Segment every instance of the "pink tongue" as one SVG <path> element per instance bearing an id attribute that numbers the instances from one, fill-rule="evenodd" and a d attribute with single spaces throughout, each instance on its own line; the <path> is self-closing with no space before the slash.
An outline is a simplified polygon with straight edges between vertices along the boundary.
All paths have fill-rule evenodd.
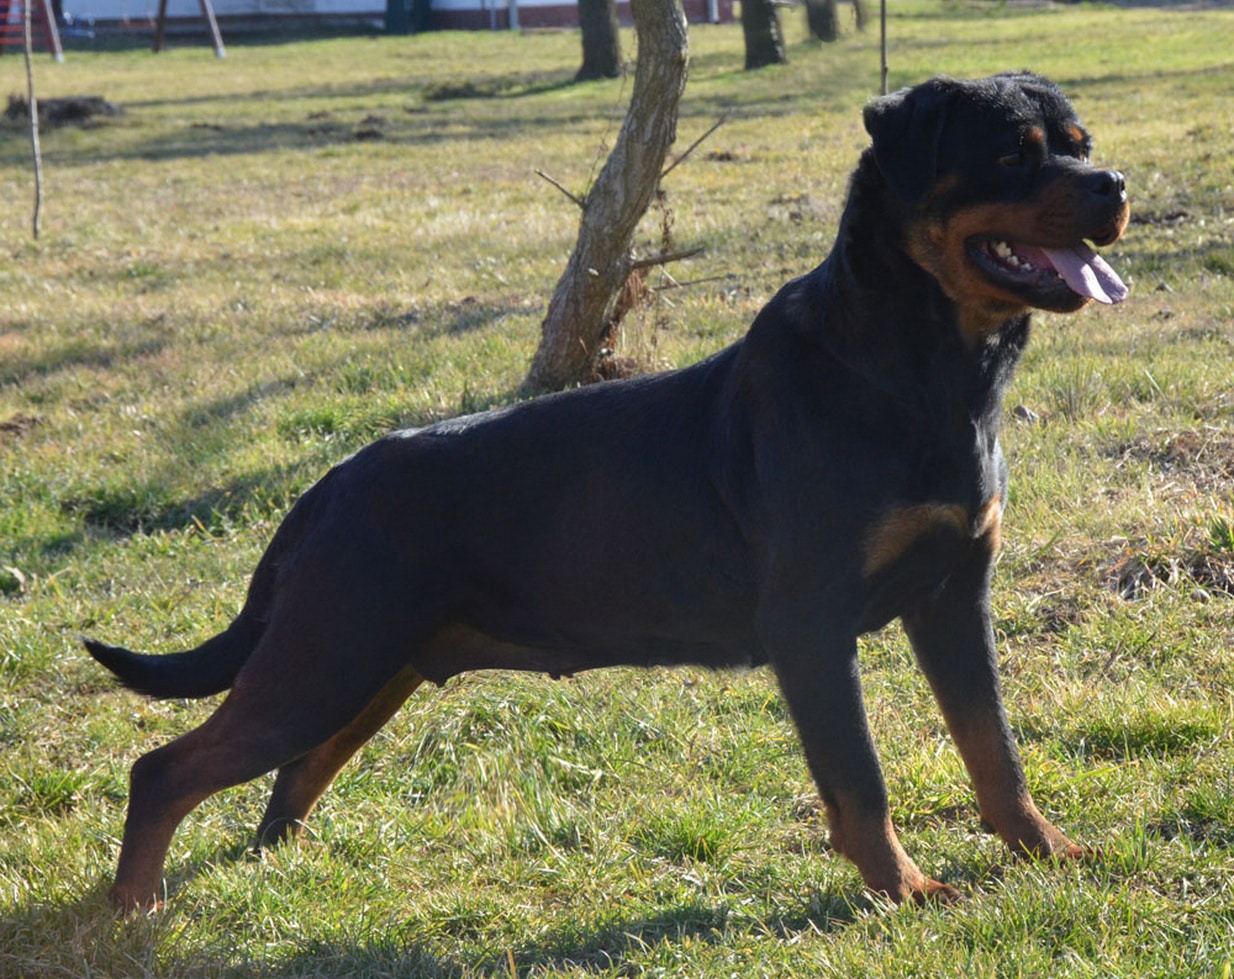
<path id="1" fill-rule="evenodd" d="M 1128 289 L 1111 267 L 1087 245 L 1082 243 L 1070 249 L 1042 249 L 1056 270 L 1072 291 L 1106 304 L 1119 303 L 1127 297 Z"/>

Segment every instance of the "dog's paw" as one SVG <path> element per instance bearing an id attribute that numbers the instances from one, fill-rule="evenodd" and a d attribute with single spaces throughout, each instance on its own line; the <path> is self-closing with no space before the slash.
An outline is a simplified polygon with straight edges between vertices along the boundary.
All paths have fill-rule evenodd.
<path id="1" fill-rule="evenodd" d="M 917 905 L 935 904 L 946 906 L 957 905 L 965 900 L 965 895 L 955 888 L 934 879 L 926 878 L 924 884 L 920 889 L 913 892 L 912 899 Z"/>

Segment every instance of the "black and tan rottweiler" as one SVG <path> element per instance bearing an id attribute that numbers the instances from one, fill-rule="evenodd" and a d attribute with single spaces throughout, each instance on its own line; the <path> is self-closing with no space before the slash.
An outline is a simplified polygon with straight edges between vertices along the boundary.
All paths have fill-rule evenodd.
<path id="1" fill-rule="evenodd" d="M 782 287 L 738 343 L 689 368 L 582 389 L 382 438 L 330 470 L 290 511 L 256 569 L 241 613 L 225 631 L 191 651 L 152 657 L 87 640 L 89 651 L 128 687 L 154 697 L 228 696 L 203 725 L 136 761 L 113 899 L 125 908 L 158 902 L 165 851 L 180 820 L 211 793 L 279 769 L 257 839 L 266 844 L 294 833 L 344 764 L 422 683 L 485 667 L 544 672 L 554 676 L 614 665 L 695 664 L 717 668 L 771 666 L 786 698 L 828 814 L 832 845 L 856 864 L 869 888 L 898 900 L 955 899 L 956 890 L 923 874 L 898 842 L 862 702 L 856 638 L 900 617 L 974 783 L 982 817 L 1018 855 L 1077 857 L 1085 852 L 1042 816 L 1031 799 L 1001 700 L 988 594 L 1008 481 L 998 436 L 1002 395 L 1029 335 L 1029 309 L 1075 312 L 1091 300 L 1118 302 L 1127 288 L 1089 246 L 1115 243 L 1129 219 L 1123 175 L 1089 164 L 1090 138 L 1060 90 L 1039 76 L 1020 72 L 970 82 L 939 78 L 872 102 L 863 117 L 872 142 L 857 164 L 833 252 L 818 268 Z"/>

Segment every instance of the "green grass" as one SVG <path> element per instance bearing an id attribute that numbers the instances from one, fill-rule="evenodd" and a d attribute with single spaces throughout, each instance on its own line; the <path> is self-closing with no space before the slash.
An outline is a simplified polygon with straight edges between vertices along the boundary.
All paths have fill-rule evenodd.
<path id="1" fill-rule="evenodd" d="M 490 672 L 420 693 L 339 778 L 300 844 L 246 860 L 268 781 L 213 797 L 184 823 L 167 862 L 172 901 L 160 915 L 119 921 L 106 905 L 132 760 L 204 718 L 210 703 L 151 703 L 114 691 L 76 643 L 81 632 L 161 651 L 196 642 L 229 622 L 273 525 L 324 467 L 380 432 L 510 401 L 527 366 L 546 302 L 574 239 L 576 214 L 535 169 L 583 190 L 615 137 L 630 83 L 568 84 L 579 57 L 573 34 L 469 34 L 232 45 L 222 63 L 206 47 L 71 53 L 65 64 L 36 63 L 41 95 L 102 94 L 126 110 L 97 128 L 44 133 L 47 202 L 42 240 L 30 242 L 28 152 L 20 131 L 0 133 L 0 713 L 0 975 L 551 976 L 1229 976 L 1234 947 L 1234 749 L 1229 736 L 1234 675 L 1234 139 L 1228 103 L 1234 12 L 1080 6 L 1026 8 L 904 0 L 891 6 L 891 84 L 1029 66 L 1062 82 L 1097 138 L 1096 158 L 1126 172 L 1137 220 L 1108 256 L 1134 287 L 1122 307 L 1038 318 L 1033 344 L 1011 391 L 1005 440 L 1014 476 L 995 600 L 1010 711 L 1038 803 L 1102 858 L 1080 868 L 1019 864 L 979 829 L 969 784 L 897 629 L 872 637 L 862 648 L 869 707 L 904 843 L 926 870 L 972 895 L 958 909 L 887 909 L 863 894 L 856 871 L 832 854 L 790 723 L 767 673 L 607 672 L 562 682 Z M 625 345 L 649 363 L 686 364 L 736 338 L 779 283 L 820 261 L 834 234 L 848 172 L 864 142 L 859 109 L 878 84 L 876 33 L 819 48 L 803 40 L 799 12 L 789 12 L 792 64 L 746 76 L 738 28 L 696 28 L 679 133 L 682 147 L 723 114 L 729 120 L 667 183 L 677 244 L 708 249 L 676 276 L 710 279 L 633 321 Z M 0 81 L 21 90 L 20 58 L 3 58 Z"/>

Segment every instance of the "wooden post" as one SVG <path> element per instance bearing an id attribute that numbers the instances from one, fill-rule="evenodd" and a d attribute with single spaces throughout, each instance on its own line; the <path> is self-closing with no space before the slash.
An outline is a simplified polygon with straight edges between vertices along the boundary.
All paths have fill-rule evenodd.
<path id="1" fill-rule="evenodd" d="M 881 64 L 881 94 L 885 96 L 888 92 L 887 36 L 887 0 L 880 0 L 880 42 Z"/>
<path id="2" fill-rule="evenodd" d="M 43 15 L 48 37 L 48 43 L 55 61 L 63 63 L 64 55 L 52 5 L 51 0 L 41 0 Z"/>
<path id="3" fill-rule="evenodd" d="M 159 0 L 159 6 L 155 26 L 155 30 L 152 51 L 157 54 L 162 50 L 164 41 L 166 24 L 167 8 L 168 0 Z"/>
<path id="4" fill-rule="evenodd" d="M 202 16 L 208 30 L 216 57 L 225 59 L 226 53 L 224 45 L 212 5 L 211 0 L 198 0 Z M 152 50 L 156 54 L 162 50 L 165 38 L 168 0 L 159 0 L 159 4 Z"/>
<path id="5" fill-rule="evenodd" d="M 215 54 L 217 58 L 226 58 L 226 53 L 211 1 L 212 0 L 199 0 L 202 14 L 208 25 Z"/>

